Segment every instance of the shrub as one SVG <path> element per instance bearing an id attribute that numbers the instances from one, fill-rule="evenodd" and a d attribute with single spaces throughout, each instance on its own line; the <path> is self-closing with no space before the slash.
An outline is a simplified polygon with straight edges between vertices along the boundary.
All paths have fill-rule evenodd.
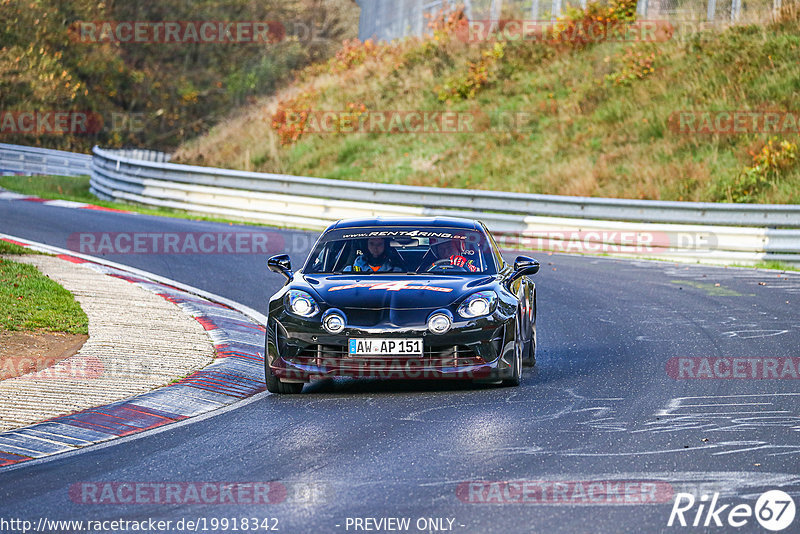
<path id="1" fill-rule="evenodd" d="M 786 173 L 800 162 L 797 144 L 786 140 L 777 143 L 775 138 L 771 138 L 757 152 L 751 152 L 752 158 L 752 163 L 741 171 L 733 180 L 725 181 L 718 185 L 716 193 L 717 199 L 740 203 L 754 202 L 762 191 L 769 186 L 775 186 L 776 182 Z"/>
<path id="2" fill-rule="evenodd" d="M 412 67 L 418 64 L 428 64 L 438 68 L 442 63 L 450 65 L 454 62 L 448 46 L 452 43 L 458 34 L 465 31 L 468 23 L 463 8 L 450 9 L 446 5 L 434 14 L 424 14 L 428 21 L 427 25 L 429 32 L 420 41 L 408 40 L 410 45 L 400 57 L 396 69 L 403 67 Z"/>
<path id="3" fill-rule="evenodd" d="M 472 99 L 481 88 L 495 81 L 497 72 L 497 62 L 504 57 L 505 43 L 495 42 L 491 48 L 482 52 L 480 60 L 467 62 L 466 71 L 455 75 L 450 78 L 441 86 L 437 88 L 438 99 L 443 102 L 453 100 Z"/>
<path id="4" fill-rule="evenodd" d="M 642 79 L 650 75 L 654 72 L 654 65 L 657 54 L 656 50 L 650 52 L 632 47 L 628 47 L 622 55 L 615 58 L 620 65 L 615 71 L 605 76 L 606 82 L 616 86 L 630 86 L 634 81 Z"/>
<path id="5" fill-rule="evenodd" d="M 312 110 L 312 103 L 317 98 L 317 94 L 312 91 L 306 91 L 301 93 L 293 99 L 279 102 L 277 110 L 272 119 L 272 128 L 277 132 L 282 145 L 287 145 L 298 141 L 304 132 L 309 115 Z"/>
<path id="6" fill-rule="evenodd" d="M 589 2 L 584 9 L 576 7 L 568 7 L 565 12 L 565 16 L 561 19 L 554 29 L 553 41 L 559 43 L 565 43 L 575 48 L 582 48 L 599 40 L 595 35 L 594 29 L 599 23 L 608 32 L 621 31 L 622 27 L 635 21 L 637 0 L 612 0 L 607 3 Z"/>

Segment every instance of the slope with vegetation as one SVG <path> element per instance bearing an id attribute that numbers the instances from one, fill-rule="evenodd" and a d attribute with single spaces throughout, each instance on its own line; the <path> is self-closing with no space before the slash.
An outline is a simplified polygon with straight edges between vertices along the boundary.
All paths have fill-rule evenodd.
<path id="1" fill-rule="evenodd" d="M 238 111 L 207 134 L 178 148 L 175 161 L 222 167 L 367 181 L 557 194 L 649 199 L 800 203 L 800 166 L 797 135 L 677 133 L 670 126 L 679 111 L 762 110 L 800 113 L 800 65 L 800 18 L 797 4 L 788 3 L 770 25 L 744 25 L 693 32 L 681 28 L 657 42 L 595 42 L 579 39 L 494 40 L 472 43 L 462 37 L 466 21 L 458 10 L 432 18 L 429 37 L 390 43 L 347 41 L 332 59 L 303 69 L 289 88 Z M 324 110 L 350 111 L 355 116 L 390 110 L 478 111 L 490 121 L 485 130 L 449 134 L 379 133 L 314 132 L 304 118 Z M 615 0 L 605 4 L 589 4 L 585 11 L 570 9 L 560 28 L 569 32 L 594 20 L 623 27 L 635 20 L 635 1 Z M 526 119 L 512 128 L 495 128 L 490 119 L 504 113 Z"/>

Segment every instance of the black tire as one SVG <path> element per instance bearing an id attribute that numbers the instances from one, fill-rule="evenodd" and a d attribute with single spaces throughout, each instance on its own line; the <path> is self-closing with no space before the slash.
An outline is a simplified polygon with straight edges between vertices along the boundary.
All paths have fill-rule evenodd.
<path id="1" fill-rule="evenodd" d="M 302 391 L 304 384 L 302 383 L 289 383 L 281 382 L 279 378 L 274 375 L 268 362 L 265 357 L 265 380 L 267 389 L 270 393 L 277 394 L 297 394 Z"/>
<path id="2" fill-rule="evenodd" d="M 525 344 L 525 350 L 523 356 L 524 365 L 527 367 L 534 367 L 536 363 L 536 353 L 537 343 L 536 326 L 535 322 L 536 318 L 536 296 L 534 290 L 533 299 L 532 310 L 528 318 L 528 327 L 530 335 L 530 339 Z"/>
<path id="3" fill-rule="evenodd" d="M 521 338 L 521 325 L 522 319 L 518 311 L 516 322 L 516 327 L 514 346 L 514 360 L 512 366 L 512 376 L 502 381 L 503 386 L 510 387 L 516 387 L 520 385 L 522 373 L 522 365 L 524 349 L 524 344 Z"/>
<path id="4" fill-rule="evenodd" d="M 523 356 L 523 365 L 527 367 L 534 367 L 536 363 L 536 332 L 533 328 L 531 332 L 531 337 L 525 344 L 525 350 Z"/>

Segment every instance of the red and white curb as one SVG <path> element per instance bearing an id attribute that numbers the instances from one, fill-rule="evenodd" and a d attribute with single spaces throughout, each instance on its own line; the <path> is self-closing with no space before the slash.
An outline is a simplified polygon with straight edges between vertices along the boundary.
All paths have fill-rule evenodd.
<path id="1" fill-rule="evenodd" d="M 98 211 L 103 211 L 123 213 L 135 213 L 124 210 L 104 207 L 87 203 L 59 199 L 53 200 L 43 199 L 38 197 L 7 191 L 0 189 L 0 200 L 9 200 L 34 202 L 49 206 L 73 209 L 86 209 Z"/>
<path id="2" fill-rule="evenodd" d="M 0 234 L 0 239 L 39 251 L 51 253 L 73 262 L 86 264 L 97 271 L 134 283 L 176 304 L 200 323 L 208 333 L 215 347 L 216 359 L 212 364 L 173 384 L 117 402 L 61 416 L 29 426 L 0 433 L 0 468 L 69 451 L 135 434 L 202 415 L 231 405 L 266 390 L 263 379 L 264 316 L 254 310 L 198 289 L 139 270 L 16 237 Z"/>

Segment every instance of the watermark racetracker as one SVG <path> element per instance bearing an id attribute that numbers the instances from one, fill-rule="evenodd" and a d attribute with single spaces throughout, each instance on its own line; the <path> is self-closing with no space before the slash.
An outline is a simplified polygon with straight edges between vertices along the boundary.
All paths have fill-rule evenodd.
<path id="1" fill-rule="evenodd" d="M 456 496 L 462 502 L 472 504 L 494 504 L 498 505 L 513 504 L 544 505 L 630 505 L 659 504 L 671 501 L 674 494 L 671 484 L 663 481 L 653 480 L 509 480 L 505 481 L 471 481 L 459 483 L 456 489 Z"/>
<path id="2" fill-rule="evenodd" d="M 109 116 L 104 118 L 102 114 L 92 111 L 58 110 L 10 110 L 0 112 L 0 137 L 14 135 L 66 135 L 89 136 L 104 132 L 129 132 L 136 133 L 144 130 L 147 122 L 146 114 L 139 112 L 112 112 Z"/>
<path id="3" fill-rule="evenodd" d="M 67 249 L 84 254 L 272 254 L 286 251 L 287 242 L 282 233 L 271 231 L 228 231 L 226 232 L 79 232 L 71 234 L 67 240 Z"/>
<path id="4" fill-rule="evenodd" d="M 783 135 L 800 133 L 800 111 L 770 111 L 748 110 L 683 110 L 674 112 L 668 117 L 667 125 L 673 133 L 683 135 L 724 135 L 763 134 Z"/>
<path id="5" fill-rule="evenodd" d="M 666 371 L 671 378 L 678 380 L 694 379 L 753 380 L 796 380 L 800 378 L 800 357 L 674 357 L 667 360 Z"/>

